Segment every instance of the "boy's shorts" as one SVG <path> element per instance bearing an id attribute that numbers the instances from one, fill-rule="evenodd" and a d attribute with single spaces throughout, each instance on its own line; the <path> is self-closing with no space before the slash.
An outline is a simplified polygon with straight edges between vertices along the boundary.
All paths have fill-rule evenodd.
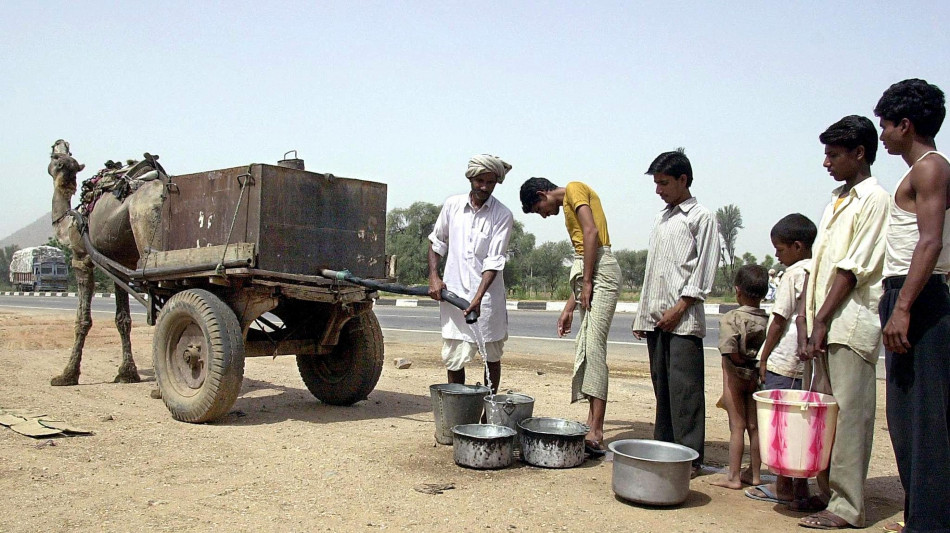
<path id="1" fill-rule="evenodd" d="M 479 353 L 477 344 L 456 339 L 443 339 L 443 345 L 441 354 L 443 362 L 448 370 L 453 371 L 462 370 L 465 365 L 473 361 L 475 355 Z M 485 343 L 485 348 L 487 353 L 483 360 L 490 363 L 499 362 L 502 356 L 504 340 L 499 340 Z"/>
<path id="2" fill-rule="evenodd" d="M 767 371 L 765 380 L 763 384 L 762 388 L 766 390 L 779 389 L 783 389 L 802 390 L 802 378 L 793 378 L 778 374 L 771 371 Z"/>

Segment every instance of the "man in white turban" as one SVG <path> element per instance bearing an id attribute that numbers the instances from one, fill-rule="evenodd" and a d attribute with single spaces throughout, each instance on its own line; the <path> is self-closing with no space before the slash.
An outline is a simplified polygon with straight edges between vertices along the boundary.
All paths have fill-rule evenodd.
<path id="1" fill-rule="evenodd" d="M 510 210 L 492 196 L 495 185 L 502 183 L 512 166 L 497 157 L 485 154 L 470 158 L 465 175 L 470 183 L 470 192 L 447 198 L 429 237 L 430 245 L 428 254 L 429 274 L 429 296 L 440 301 L 443 287 L 472 302 L 470 307 L 463 311 L 442 301 L 440 307 L 443 343 L 442 358 L 446 366 L 449 383 L 465 383 L 465 365 L 473 360 L 475 354 L 480 353 L 486 367 L 485 379 L 491 386 L 493 392 L 497 392 L 501 375 L 500 362 L 507 331 L 506 291 L 502 271 L 506 262 L 508 245 L 513 224 L 513 216 Z M 479 311 L 479 320 L 473 324 L 466 324 L 464 316 L 473 310 Z M 440 258 L 446 258 L 443 277 L 438 276 Z M 479 350 L 479 342 L 485 345 Z"/>

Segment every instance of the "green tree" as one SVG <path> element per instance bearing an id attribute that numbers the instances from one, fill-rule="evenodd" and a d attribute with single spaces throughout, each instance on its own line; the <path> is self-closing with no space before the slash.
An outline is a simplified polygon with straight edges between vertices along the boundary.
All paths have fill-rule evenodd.
<path id="1" fill-rule="evenodd" d="M 721 276 L 717 274 L 716 286 L 718 294 L 724 294 L 731 290 L 736 267 L 735 247 L 739 229 L 743 228 L 742 218 L 739 208 L 732 203 L 717 210 L 716 215 L 721 241 Z"/>
<path id="2" fill-rule="evenodd" d="M 769 269 L 773 268 L 775 266 L 775 262 L 774 258 L 770 255 L 767 254 L 764 259 L 762 263 L 762 266 L 768 270 Z"/>
<path id="3" fill-rule="evenodd" d="M 721 238 L 722 253 L 721 257 L 724 266 L 728 266 L 730 270 L 729 274 L 734 273 L 735 265 L 735 247 L 739 229 L 743 229 L 743 224 L 741 214 L 739 208 L 733 204 L 719 208 L 716 213 L 716 217 Z"/>
<path id="4" fill-rule="evenodd" d="M 10 245 L 0 249 L 0 285 L 6 286 L 9 284 L 10 266 L 14 253 L 19 249 L 19 245 Z"/>
<path id="5" fill-rule="evenodd" d="M 534 249 L 529 259 L 531 276 L 537 283 L 534 288 L 542 287 L 550 296 L 555 296 L 559 293 L 558 287 L 567 285 L 567 277 L 569 273 L 569 267 L 564 264 L 573 257 L 573 248 L 568 240 L 554 242 L 545 242 Z"/>
<path id="6" fill-rule="evenodd" d="M 639 290 L 643 283 L 645 272 L 647 256 L 647 250 L 629 250 L 623 249 L 614 253 L 622 272 L 624 288 L 632 291 Z"/>
<path id="7" fill-rule="evenodd" d="M 742 265 L 754 265 L 758 264 L 758 260 L 754 255 L 749 252 L 747 252 L 742 255 Z"/>
<path id="8" fill-rule="evenodd" d="M 533 234 L 525 232 L 523 224 L 519 221 L 515 221 L 512 230 L 509 242 L 506 264 L 503 273 L 506 286 L 509 291 L 519 288 L 526 295 L 530 287 L 531 276 L 530 259 L 531 253 L 534 249 L 536 239 Z"/>
<path id="9" fill-rule="evenodd" d="M 428 253 L 429 245 L 428 236 L 431 232 L 440 211 L 442 207 L 426 202 L 417 202 L 406 208 L 396 208 L 387 213 L 387 233 L 386 252 L 388 256 L 396 255 L 396 277 L 401 284 L 423 284 L 428 282 Z"/>

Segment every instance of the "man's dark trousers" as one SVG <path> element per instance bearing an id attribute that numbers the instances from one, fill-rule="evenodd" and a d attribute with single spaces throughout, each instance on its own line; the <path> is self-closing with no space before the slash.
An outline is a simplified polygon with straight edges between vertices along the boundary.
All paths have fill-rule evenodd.
<path id="1" fill-rule="evenodd" d="M 649 354 L 651 375 L 656 399 L 656 412 L 654 434 L 656 440 L 681 444 L 697 451 L 700 457 L 693 464 L 698 465 L 702 462 L 704 454 L 705 426 L 704 363 L 702 339 L 692 335 L 677 335 L 657 329 L 646 334 Z"/>
<path id="2" fill-rule="evenodd" d="M 900 479 L 905 491 L 905 532 L 930 531 L 950 531 L 950 412 L 950 294 L 944 275 L 935 275 L 930 278 L 911 308 L 908 336 L 912 348 L 905 354 L 886 352 L 887 387 L 886 408 L 888 427 L 897 462 Z M 882 325 L 886 325 L 892 313 L 905 278 L 901 276 L 884 279 L 885 291 L 880 303 L 879 311 Z"/>

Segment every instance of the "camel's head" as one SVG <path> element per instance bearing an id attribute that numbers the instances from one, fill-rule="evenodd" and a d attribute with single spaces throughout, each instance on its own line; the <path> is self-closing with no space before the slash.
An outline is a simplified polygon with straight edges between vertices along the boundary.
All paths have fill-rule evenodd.
<path id="1" fill-rule="evenodd" d="M 80 171 L 84 169 L 85 165 L 80 163 L 73 158 L 69 150 L 69 144 L 63 140 L 57 140 L 53 146 L 48 169 L 48 173 L 53 177 L 55 186 L 59 188 L 61 187 L 75 191 L 76 187 L 76 176 Z"/>

